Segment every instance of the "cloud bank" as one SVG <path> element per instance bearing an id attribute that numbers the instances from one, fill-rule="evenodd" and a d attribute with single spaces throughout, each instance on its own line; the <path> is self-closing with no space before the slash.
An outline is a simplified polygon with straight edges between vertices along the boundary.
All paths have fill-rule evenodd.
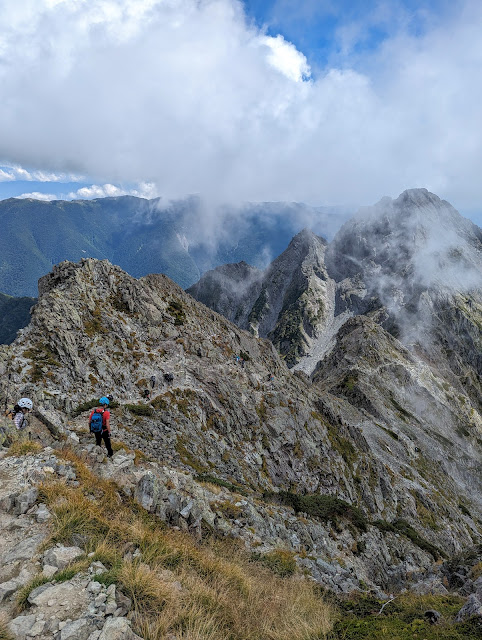
<path id="1" fill-rule="evenodd" d="M 463 208 L 475 208 L 482 200 L 482 128 L 479 111 L 482 97 L 482 5 L 475 1 L 456 2 L 449 21 L 437 20 L 419 36 L 399 28 L 374 51 L 350 62 L 345 58 L 313 73 L 304 54 L 281 36 L 271 37 L 247 20 L 242 3 L 232 0 L 3 0 L 0 30 L 0 159 L 11 164 L 39 168 L 43 173 L 88 175 L 101 185 L 147 183 L 169 199 L 195 193 L 220 201 L 298 200 L 314 204 L 372 202 L 384 194 L 396 195 L 408 187 L 424 186 Z"/>

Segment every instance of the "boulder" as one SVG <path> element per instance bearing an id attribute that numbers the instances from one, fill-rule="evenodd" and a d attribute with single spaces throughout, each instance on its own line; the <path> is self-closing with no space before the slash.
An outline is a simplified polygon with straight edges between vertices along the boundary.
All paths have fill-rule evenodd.
<path id="1" fill-rule="evenodd" d="M 99 640 L 142 640 L 139 636 L 132 631 L 130 627 L 130 623 L 125 617 L 118 617 L 116 618 L 108 618 L 103 628 L 99 637 Z"/>
<path id="2" fill-rule="evenodd" d="M 22 615 L 15 618 L 8 623 L 8 627 L 10 631 L 13 635 L 16 640 L 25 640 L 28 633 L 35 623 L 36 617 L 35 615 Z"/>
<path id="3" fill-rule="evenodd" d="M 60 640 L 88 640 L 89 636 L 96 630 L 95 622 L 89 618 L 83 617 L 66 624 L 61 631 L 60 636 Z"/>
<path id="4" fill-rule="evenodd" d="M 73 561 L 85 553 L 77 546 L 70 547 L 58 546 L 59 547 L 54 547 L 46 551 L 43 556 L 44 565 L 45 564 L 56 567 L 59 569 L 63 569 Z"/>
<path id="5" fill-rule="evenodd" d="M 482 603 L 476 595 L 470 595 L 465 604 L 457 614 L 455 621 L 457 622 L 461 622 L 473 616 L 477 616 L 482 617 Z"/>

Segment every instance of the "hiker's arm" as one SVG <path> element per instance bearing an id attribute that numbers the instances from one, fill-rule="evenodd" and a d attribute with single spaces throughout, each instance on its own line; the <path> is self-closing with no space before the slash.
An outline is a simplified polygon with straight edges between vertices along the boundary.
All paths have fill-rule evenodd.
<path id="1" fill-rule="evenodd" d="M 109 434 L 110 432 L 110 414 L 107 418 L 106 416 L 105 426 Z"/>

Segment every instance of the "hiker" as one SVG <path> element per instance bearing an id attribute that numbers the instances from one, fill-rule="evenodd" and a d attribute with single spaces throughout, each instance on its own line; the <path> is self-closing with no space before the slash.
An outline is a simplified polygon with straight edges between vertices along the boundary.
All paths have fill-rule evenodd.
<path id="1" fill-rule="evenodd" d="M 168 386 L 170 386 L 172 383 L 174 379 L 174 375 L 171 373 L 165 373 L 164 376 L 165 381 L 166 381 Z"/>
<path id="2" fill-rule="evenodd" d="M 103 439 L 107 450 L 108 457 L 112 457 L 113 453 L 110 437 L 110 412 L 108 409 L 110 402 L 108 397 L 102 396 L 99 401 L 99 407 L 92 411 L 89 417 L 89 425 L 91 433 L 94 433 L 96 440 L 96 445 L 101 447 L 101 442 Z"/>
<path id="3" fill-rule="evenodd" d="M 150 381 L 151 389 L 154 389 L 156 382 L 156 377 L 157 376 L 153 375 L 150 377 Z"/>
<path id="4" fill-rule="evenodd" d="M 29 412 L 33 407 L 33 403 L 31 399 L 25 397 L 20 399 L 11 412 L 14 423 L 17 430 L 22 430 L 26 429 L 28 425 L 28 421 L 27 416 Z"/>
<path id="5" fill-rule="evenodd" d="M 150 396 L 150 390 L 148 389 L 144 389 L 144 390 L 141 395 L 143 396 L 141 397 L 147 401 L 150 401 L 151 397 Z"/>

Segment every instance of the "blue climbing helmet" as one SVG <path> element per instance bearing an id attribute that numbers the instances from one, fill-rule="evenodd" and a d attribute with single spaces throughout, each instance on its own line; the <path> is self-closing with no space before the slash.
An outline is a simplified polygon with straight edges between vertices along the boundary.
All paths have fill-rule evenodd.
<path id="1" fill-rule="evenodd" d="M 109 405 L 110 403 L 109 398 L 108 398 L 105 396 L 104 396 L 100 398 L 99 403 L 101 405 Z"/>

